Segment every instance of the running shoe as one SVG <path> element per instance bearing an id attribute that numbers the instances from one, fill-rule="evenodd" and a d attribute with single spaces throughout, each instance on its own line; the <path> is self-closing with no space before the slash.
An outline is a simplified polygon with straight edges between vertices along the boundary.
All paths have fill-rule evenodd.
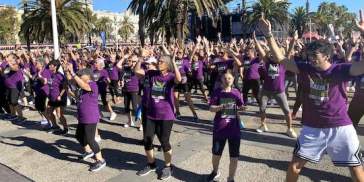
<path id="1" fill-rule="evenodd" d="M 159 179 L 162 180 L 167 180 L 172 177 L 172 167 L 170 166 L 166 166 L 162 169 Z"/>
<path id="2" fill-rule="evenodd" d="M 212 182 L 217 181 L 220 176 L 220 173 L 218 172 L 212 171 L 207 178 L 207 182 Z"/>
<path id="3" fill-rule="evenodd" d="M 94 152 L 86 152 L 82 154 L 77 158 L 80 160 L 86 160 L 94 156 L 95 155 Z"/>
<path id="4" fill-rule="evenodd" d="M 52 134 L 62 131 L 60 128 L 61 127 L 56 127 L 58 126 L 54 127 L 48 128 L 50 129 L 46 132 Z"/>
<path id="5" fill-rule="evenodd" d="M 59 132 L 58 134 L 61 135 L 67 135 L 69 132 L 68 128 L 66 128 L 60 131 Z"/>
<path id="6" fill-rule="evenodd" d="M 269 131 L 267 125 L 266 124 L 262 124 L 258 129 L 255 130 L 259 133 L 260 133 Z"/>
<path id="7" fill-rule="evenodd" d="M 117 115 L 115 112 L 112 112 L 110 116 L 110 121 L 112 121 L 116 119 Z"/>
<path id="8" fill-rule="evenodd" d="M 138 131 L 143 131 L 143 126 L 140 126 L 138 129 Z"/>
<path id="9" fill-rule="evenodd" d="M 141 170 L 136 173 L 138 176 L 145 176 L 152 172 L 155 172 L 157 170 L 155 162 L 154 164 L 148 164 Z"/>
<path id="10" fill-rule="evenodd" d="M 89 170 L 89 171 L 94 172 L 96 172 L 100 170 L 106 166 L 106 161 L 104 160 L 102 161 L 98 161 L 91 166 Z"/>
<path id="11" fill-rule="evenodd" d="M 297 136 L 296 132 L 292 129 L 287 129 L 287 130 L 286 134 L 290 137 L 293 138 L 297 138 Z"/>
<path id="12" fill-rule="evenodd" d="M 129 128 L 131 126 L 128 124 L 124 124 L 123 127 L 125 128 Z"/>

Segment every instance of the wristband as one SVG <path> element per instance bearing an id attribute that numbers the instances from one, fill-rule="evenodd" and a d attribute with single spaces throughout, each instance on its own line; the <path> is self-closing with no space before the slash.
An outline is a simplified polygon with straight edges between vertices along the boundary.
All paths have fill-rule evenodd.
<path id="1" fill-rule="evenodd" d="M 270 31 L 266 36 L 265 34 L 265 38 L 269 38 L 273 37 L 273 35 Z"/>
<path id="2" fill-rule="evenodd" d="M 73 77 L 78 76 L 74 73 L 71 73 L 72 78 Z"/>

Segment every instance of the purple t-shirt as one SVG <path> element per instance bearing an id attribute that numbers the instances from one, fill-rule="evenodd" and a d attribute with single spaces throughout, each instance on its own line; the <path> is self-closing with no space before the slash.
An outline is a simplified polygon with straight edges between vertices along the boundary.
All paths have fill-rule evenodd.
<path id="1" fill-rule="evenodd" d="M 260 68 L 260 62 L 259 58 L 255 58 L 251 60 L 249 58 L 245 58 L 247 59 L 244 59 L 244 80 L 259 80 L 260 78 L 259 70 Z"/>
<path id="2" fill-rule="evenodd" d="M 181 59 L 183 60 L 176 60 L 176 64 L 179 69 L 182 79 L 181 83 L 183 84 L 187 83 L 187 72 L 188 74 L 191 70 L 191 68 L 190 61 L 186 58 Z"/>
<path id="3" fill-rule="evenodd" d="M 112 80 L 117 81 L 119 80 L 119 72 L 117 67 L 115 62 L 115 64 L 111 62 L 109 62 L 107 68 L 109 74 L 109 78 Z"/>
<path id="4" fill-rule="evenodd" d="M 99 122 L 100 117 L 100 113 L 98 103 L 98 88 L 97 83 L 93 81 L 89 83 L 92 91 L 90 92 L 83 90 L 81 90 L 81 92 L 78 103 L 77 102 L 78 114 L 78 120 L 80 123 L 87 124 L 94 124 Z"/>
<path id="5" fill-rule="evenodd" d="M 348 109 L 345 82 L 353 79 L 349 72 L 352 64 L 332 64 L 328 70 L 324 71 L 319 71 L 309 64 L 305 63 L 298 63 L 297 65 L 302 76 L 302 84 L 303 92 L 302 96 L 303 106 L 302 123 L 305 125 L 316 128 L 328 128 L 348 125 L 352 124 L 347 112 Z"/>
<path id="6" fill-rule="evenodd" d="M 24 79 L 23 74 L 21 70 L 17 70 L 19 71 L 11 71 L 3 76 L 5 77 L 4 84 L 5 82 L 5 87 L 11 89 L 9 88 L 13 89 L 15 88 L 19 90 L 19 92 L 22 88 L 22 84 Z"/>
<path id="7" fill-rule="evenodd" d="M 34 87 L 34 92 L 35 90 L 36 95 L 47 96 L 49 95 L 49 87 L 48 83 L 44 83 L 43 83 L 42 79 L 39 79 L 38 74 L 39 73 L 37 73 L 33 83 Z M 43 69 L 40 74 L 41 74 L 42 78 L 47 80 L 48 81 L 51 77 L 51 72 L 47 69 Z"/>
<path id="8" fill-rule="evenodd" d="M 124 90 L 128 92 L 138 92 L 139 90 L 139 78 L 134 74 L 133 70 L 129 67 L 124 67 L 122 74 L 122 79 L 124 83 Z"/>
<path id="9" fill-rule="evenodd" d="M 264 69 L 264 80 L 263 89 L 267 91 L 279 93 L 281 93 L 285 91 L 285 72 L 286 70 L 283 64 L 277 64 L 270 61 L 271 62 L 266 63 Z"/>
<path id="10" fill-rule="evenodd" d="M 99 93 L 106 93 L 107 91 L 108 81 L 107 81 L 109 77 L 109 75 L 106 69 L 101 69 L 103 70 L 94 70 L 94 74 L 93 76 L 95 81 L 96 81 L 98 88 Z"/>
<path id="11" fill-rule="evenodd" d="M 53 73 L 52 72 L 51 77 L 48 81 L 50 93 L 49 95 L 50 101 L 54 102 L 57 101 L 57 98 L 60 94 L 61 90 L 63 90 L 65 83 L 66 85 L 66 80 L 64 76 L 60 73 L 56 72 L 58 73 Z M 65 92 L 60 100 L 65 101 L 67 97 L 67 92 Z"/>
<path id="12" fill-rule="evenodd" d="M 198 80 L 203 80 L 204 78 L 203 73 L 204 65 L 204 61 L 202 60 L 201 60 L 194 62 L 193 60 L 191 63 L 192 77 L 197 79 Z"/>
<path id="13" fill-rule="evenodd" d="M 219 75 L 226 71 L 228 69 L 233 69 L 233 65 L 234 61 L 230 59 L 226 60 L 218 60 L 213 63 L 216 67 L 215 69 L 216 69 Z"/>
<path id="14" fill-rule="evenodd" d="M 225 109 L 216 113 L 214 120 L 214 122 L 213 137 L 218 138 L 240 138 L 240 127 L 238 115 L 237 108 L 242 106 L 244 104 L 240 93 L 238 89 L 233 88 L 230 92 L 225 92 L 221 89 L 215 90 L 213 96 L 212 96 L 210 101 L 210 105 L 215 105 L 228 104 L 229 106 Z"/>
<path id="15" fill-rule="evenodd" d="M 146 73 L 146 77 L 149 77 L 150 92 L 150 96 L 148 102 L 147 109 L 148 107 L 147 116 L 148 118 L 154 120 L 175 120 L 174 109 L 174 101 L 173 90 L 175 83 L 174 81 L 176 76 L 172 73 L 168 73 L 167 75 L 163 76 L 160 71 L 155 70 L 151 70 Z"/>

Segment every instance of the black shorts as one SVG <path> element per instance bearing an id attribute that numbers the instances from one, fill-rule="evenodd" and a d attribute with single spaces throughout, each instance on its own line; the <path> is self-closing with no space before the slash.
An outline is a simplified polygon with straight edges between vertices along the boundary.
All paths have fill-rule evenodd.
<path id="1" fill-rule="evenodd" d="M 48 104 L 49 106 L 54 108 L 61 107 L 66 107 L 67 105 L 67 101 L 68 100 L 64 99 L 60 101 L 53 101 L 49 100 Z"/>
<path id="2" fill-rule="evenodd" d="M 121 97 L 122 95 L 122 90 L 120 86 L 119 88 L 118 81 L 116 80 L 111 80 L 109 87 L 109 89 L 111 96 Z"/>
<path id="3" fill-rule="evenodd" d="M 234 158 L 239 157 L 240 153 L 240 139 L 238 138 L 234 139 L 228 138 L 215 138 L 214 136 L 213 141 L 212 152 L 214 155 L 221 156 L 223 152 L 226 142 L 227 141 L 228 141 L 229 147 L 229 154 L 231 158 Z"/>
<path id="4" fill-rule="evenodd" d="M 39 95 L 36 95 L 35 98 L 35 108 L 38 110 L 36 111 L 44 112 L 46 109 L 46 104 L 47 96 L 43 93 L 39 93 Z"/>
<path id="5" fill-rule="evenodd" d="M 14 106 L 18 105 L 18 101 L 21 93 L 17 88 L 8 88 L 6 91 L 6 97 L 7 103 Z"/>
<path id="6" fill-rule="evenodd" d="M 179 83 L 181 84 L 177 84 L 175 88 L 175 92 L 183 93 L 187 93 L 190 92 L 190 85 L 187 83 L 183 83 L 185 84 Z"/>

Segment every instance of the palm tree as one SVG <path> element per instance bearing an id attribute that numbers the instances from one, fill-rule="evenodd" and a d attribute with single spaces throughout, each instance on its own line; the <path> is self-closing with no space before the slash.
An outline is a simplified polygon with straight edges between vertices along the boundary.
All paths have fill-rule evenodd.
<path id="1" fill-rule="evenodd" d="M 280 1 L 270 0 L 258 0 L 252 7 L 251 22 L 249 23 L 254 24 L 254 22 L 256 22 L 264 15 L 265 18 L 272 22 L 276 22 L 282 26 L 288 21 L 288 9 L 290 5 L 289 1 L 284 0 Z"/>
<path id="2" fill-rule="evenodd" d="M 223 0 L 132 0 L 129 6 L 133 13 L 139 14 L 139 16 L 142 15 L 139 20 L 144 22 L 142 23 L 149 25 L 152 23 L 165 18 L 164 16 L 161 16 L 161 14 L 168 14 L 169 24 L 170 27 L 175 27 L 176 31 L 176 36 L 181 47 L 184 37 L 184 28 L 186 24 L 187 20 L 187 14 L 188 10 L 192 10 L 196 11 L 197 15 L 200 17 L 206 13 L 209 17 L 216 17 L 218 12 L 217 9 L 221 8 L 225 9 L 225 3 L 229 1 Z M 169 30 L 166 30 L 166 35 L 167 35 Z"/>
<path id="3" fill-rule="evenodd" d="M 23 22 L 21 26 L 20 34 L 26 36 L 26 32 L 30 32 L 29 38 L 32 41 L 44 42 L 46 40 L 51 40 L 52 34 L 51 9 L 50 11 L 50 0 L 28 0 L 27 3 L 27 12 L 23 16 Z M 81 37 L 90 28 L 90 24 L 87 19 L 85 12 L 85 9 L 82 3 L 74 0 L 56 0 L 57 21 L 58 25 L 58 31 L 61 38 L 65 38 L 66 33 L 70 33 L 72 37 L 77 39 Z"/>
<path id="4" fill-rule="evenodd" d="M 129 39 L 130 35 L 134 33 L 134 29 L 135 29 L 134 25 L 131 21 L 129 16 L 124 16 L 122 21 L 121 22 L 121 26 L 119 30 L 118 29 L 118 34 L 121 36 L 124 41 L 127 41 Z"/>
<path id="5" fill-rule="evenodd" d="M 308 18 L 308 16 L 304 7 L 301 6 L 296 8 L 295 9 L 293 14 L 291 14 L 291 26 L 293 30 L 297 30 L 298 32 L 299 37 L 303 37 L 302 36 L 305 31 L 306 26 Z"/>
<path id="6" fill-rule="evenodd" d="M 112 20 L 110 18 L 106 17 L 99 17 L 101 18 L 97 18 L 94 24 L 94 28 L 93 33 L 97 35 L 99 35 L 100 32 L 105 32 L 107 36 L 111 34 L 112 30 Z"/>

